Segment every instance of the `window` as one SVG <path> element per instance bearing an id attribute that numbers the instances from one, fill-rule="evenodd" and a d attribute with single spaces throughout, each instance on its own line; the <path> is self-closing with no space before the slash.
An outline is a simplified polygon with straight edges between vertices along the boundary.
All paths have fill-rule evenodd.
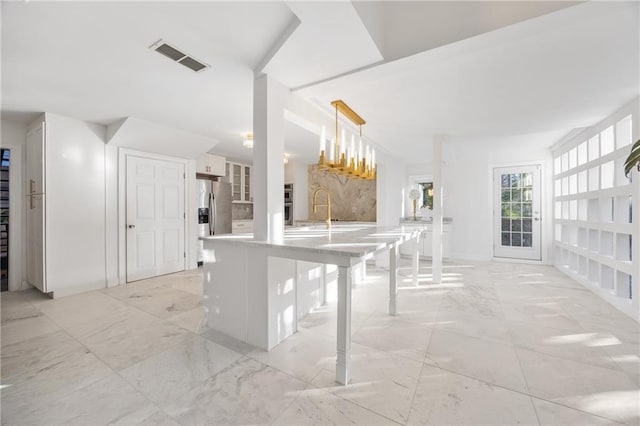
<path id="1" fill-rule="evenodd" d="M 418 184 L 421 189 L 421 199 L 420 208 L 426 208 L 433 210 L 433 182 L 421 182 Z"/>

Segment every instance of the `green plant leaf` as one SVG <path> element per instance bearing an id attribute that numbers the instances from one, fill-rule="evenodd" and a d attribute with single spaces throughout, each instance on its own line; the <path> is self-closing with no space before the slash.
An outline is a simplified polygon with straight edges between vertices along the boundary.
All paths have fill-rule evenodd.
<path id="1" fill-rule="evenodd" d="M 633 167 L 637 165 L 640 161 L 640 139 L 633 144 L 631 151 L 629 155 L 625 161 L 624 169 L 625 173 L 625 176 L 627 176 Z"/>

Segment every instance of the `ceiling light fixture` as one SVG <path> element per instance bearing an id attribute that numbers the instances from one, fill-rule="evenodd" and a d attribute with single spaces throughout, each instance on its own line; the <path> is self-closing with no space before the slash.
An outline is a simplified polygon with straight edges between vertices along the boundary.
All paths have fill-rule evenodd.
<path id="1" fill-rule="evenodd" d="M 375 179 L 377 169 L 375 149 L 370 148 L 368 144 L 363 150 L 362 133 L 362 126 L 367 122 L 362 118 L 345 103 L 341 100 L 331 101 L 331 105 L 335 107 L 335 137 L 331 139 L 327 152 L 326 145 L 327 139 L 324 125 L 321 132 L 319 151 L 320 151 L 318 165 L 319 169 L 352 178 L 370 180 Z M 351 141 L 349 146 L 347 146 L 346 135 L 344 127 L 341 130 L 341 137 L 339 138 L 338 112 L 342 113 L 348 119 L 355 124 L 359 126 L 359 135 L 358 148 L 356 151 L 355 137 L 351 134 Z"/>
<path id="2" fill-rule="evenodd" d="M 243 141 L 242 143 L 245 148 L 253 149 L 253 135 L 252 133 L 248 133 L 243 137 Z"/>

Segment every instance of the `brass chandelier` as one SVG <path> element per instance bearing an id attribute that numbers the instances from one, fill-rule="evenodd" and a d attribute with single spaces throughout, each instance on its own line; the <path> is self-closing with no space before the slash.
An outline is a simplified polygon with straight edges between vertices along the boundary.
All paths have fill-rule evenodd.
<path id="1" fill-rule="evenodd" d="M 324 125 L 321 132 L 320 140 L 318 168 L 322 170 L 356 179 L 372 180 L 375 179 L 377 170 L 375 149 L 371 148 L 367 144 L 365 149 L 363 149 L 362 135 L 362 125 L 367 123 L 342 100 L 335 100 L 330 103 L 335 109 L 335 137 L 331 139 L 328 151 L 326 148 L 326 133 Z M 350 144 L 351 145 L 347 145 L 345 129 L 342 129 L 340 138 L 339 139 L 338 112 L 342 113 L 348 119 L 359 127 L 359 134 L 358 149 L 356 150 L 355 138 L 352 134 Z"/>

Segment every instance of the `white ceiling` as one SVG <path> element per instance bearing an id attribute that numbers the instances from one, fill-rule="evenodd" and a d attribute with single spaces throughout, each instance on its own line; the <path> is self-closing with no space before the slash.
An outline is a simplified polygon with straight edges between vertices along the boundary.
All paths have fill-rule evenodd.
<path id="1" fill-rule="evenodd" d="M 430 141 L 435 133 L 472 140 L 474 135 L 482 138 L 551 132 L 568 133 L 572 128 L 592 125 L 639 94 L 639 80 L 638 3 L 592 3 L 574 7 L 516 25 L 368 69 L 337 79 L 302 89 L 295 93 L 325 105 L 339 97 L 345 100 L 368 121 L 364 132 L 386 149 L 398 152 L 408 161 L 430 155 Z"/>
<path id="2" fill-rule="evenodd" d="M 375 43 L 387 62 L 439 47 L 568 7 L 580 3 L 575 1 L 396 1 L 392 2 L 376 1 L 357 1 L 353 4 Z"/>
<path id="3" fill-rule="evenodd" d="M 43 2 L 2 2 L 2 110 L 4 118 L 32 117 L 34 112 L 49 111 L 107 125 L 130 116 L 219 141 L 212 150 L 239 160 L 251 158 L 251 151 L 241 147 L 241 134 L 252 130 L 252 90 L 254 69 L 264 70 L 303 97 L 327 110 L 330 101 L 341 97 L 368 121 L 363 131 L 382 148 L 410 162 L 429 154 L 428 142 L 435 132 L 469 140 L 539 133 L 558 135 L 593 123 L 638 94 L 638 2 L 596 2 L 569 7 L 573 2 L 213 2 Z M 288 122 L 285 127 L 285 148 L 295 158 L 314 160 L 318 136 Z M 213 67 L 197 74 L 148 49 L 160 37 Z"/>
<path id="4" fill-rule="evenodd" d="M 162 2 L 2 2 L 2 111 L 49 111 L 103 124 L 129 116 L 139 118 L 221 140 L 233 138 L 243 132 L 251 131 L 252 123 L 253 70 L 294 16 L 285 4 L 278 2 L 186 2 L 182 3 Z M 198 74 L 147 48 L 161 37 L 196 58 L 211 65 L 211 69 Z"/>

